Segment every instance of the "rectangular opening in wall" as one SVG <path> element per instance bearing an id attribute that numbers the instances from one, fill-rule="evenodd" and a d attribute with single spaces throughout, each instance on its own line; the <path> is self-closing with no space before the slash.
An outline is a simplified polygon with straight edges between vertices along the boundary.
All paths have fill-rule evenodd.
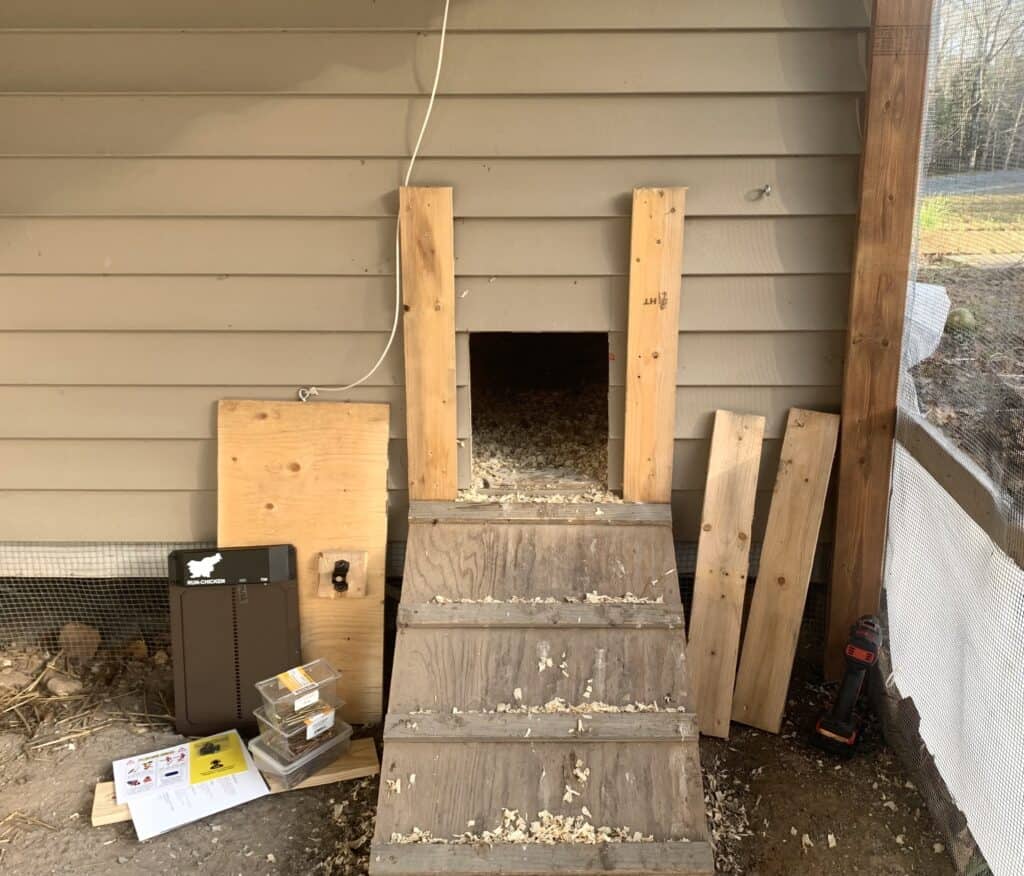
<path id="1" fill-rule="evenodd" d="M 608 464 L 608 336 L 603 333 L 473 333 L 470 338 L 470 370 L 472 418 L 472 492 L 502 497 L 511 493 L 607 502 Z"/>

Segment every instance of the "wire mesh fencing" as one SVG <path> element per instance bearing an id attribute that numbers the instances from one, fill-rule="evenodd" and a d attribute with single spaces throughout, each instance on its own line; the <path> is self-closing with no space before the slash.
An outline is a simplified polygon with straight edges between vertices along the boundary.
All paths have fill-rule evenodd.
<path id="1" fill-rule="evenodd" d="M 1024 691 L 1020 679 L 1024 653 L 1024 539 L 1024 237 L 1024 5 L 1017 0 L 937 0 L 929 67 L 927 110 L 917 211 L 917 245 L 908 292 L 885 583 L 892 661 L 883 710 L 891 736 L 917 766 L 923 790 L 961 873 L 1024 874 Z"/>
<path id="2" fill-rule="evenodd" d="M 118 656 L 140 656 L 169 648 L 169 608 L 167 592 L 167 556 L 173 549 L 205 545 L 101 543 L 48 544 L 44 543 L 0 543 L 0 648 L 40 647 L 53 651 L 69 648 Z"/>

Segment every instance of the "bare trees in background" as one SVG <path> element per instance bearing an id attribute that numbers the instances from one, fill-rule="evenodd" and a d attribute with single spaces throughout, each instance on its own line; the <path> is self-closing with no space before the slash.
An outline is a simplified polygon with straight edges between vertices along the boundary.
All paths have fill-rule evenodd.
<path id="1" fill-rule="evenodd" d="M 937 30 L 931 62 L 933 66 L 930 113 L 931 159 L 928 172 L 932 174 L 978 170 L 1000 170 L 1024 166 L 1024 0 L 939 0 Z"/>

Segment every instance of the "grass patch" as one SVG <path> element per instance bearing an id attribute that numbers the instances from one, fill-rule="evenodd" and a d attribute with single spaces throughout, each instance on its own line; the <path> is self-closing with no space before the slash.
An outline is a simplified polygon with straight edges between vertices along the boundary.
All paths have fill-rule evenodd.
<path id="1" fill-rule="evenodd" d="M 997 193 L 965 195 L 938 195 L 923 199 L 919 206 L 919 224 L 921 235 L 921 252 L 926 253 L 960 254 L 994 252 L 1024 252 L 1024 193 L 1003 194 Z"/>

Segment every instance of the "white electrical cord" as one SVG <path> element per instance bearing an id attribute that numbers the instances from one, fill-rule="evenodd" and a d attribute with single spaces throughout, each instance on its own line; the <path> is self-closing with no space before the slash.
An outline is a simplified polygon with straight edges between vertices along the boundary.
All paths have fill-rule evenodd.
<path id="1" fill-rule="evenodd" d="M 385 347 L 373 366 L 358 380 L 343 386 L 320 387 L 313 385 L 297 389 L 299 401 L 305 402 L 322 392 L 343 392 L 361 385 L 377 371 L 392 348 L 397 332 L 401 310 L 400 217 L 396 222 L 395 237 L 395 290 L 392 327 Z M 408 187 L 411 176 L 434 106 L 443 64 L 450 0 L 445 0 L 437 61 L 433 83 L 425 115 L 406 172 L 403 185 Z"/>

